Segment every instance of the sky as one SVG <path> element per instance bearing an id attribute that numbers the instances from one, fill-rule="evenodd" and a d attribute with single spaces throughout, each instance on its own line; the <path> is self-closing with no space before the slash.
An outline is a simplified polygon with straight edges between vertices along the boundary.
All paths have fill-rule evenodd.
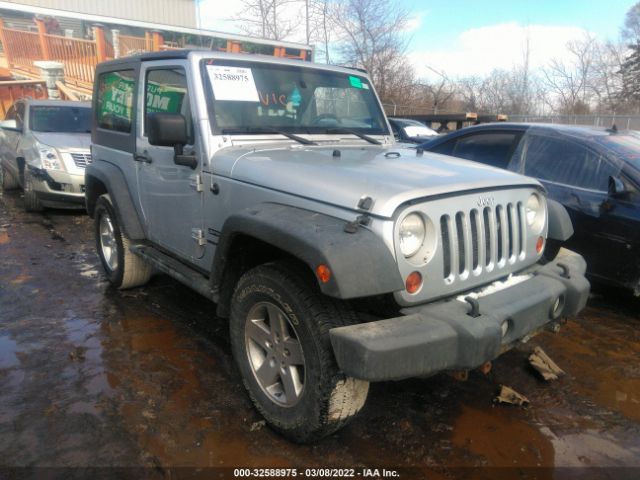
<path id="1" fill-rule="evenodd" d="M 528 37 L 530 48 L 530 65 L 535 68 L 546 64 L 553 58 L 568 59 L 567 42 L 580 38 L 588 33 L 602 39 L 617 40 L 626 12 L 639 0 L 399 0 L 400 4 L 410 12 L 411 20 L 405 33 L 408 41 L 407 54 L 419 77 L 433 78 L 434 71 L 443 72 L 453 78 L 473 75 L 484 76 L 496 68 L 508 69 L 521 64 L 525 42 Z M 224 0 L 225 9 L 220 8 L 221 0 L 200 0 L 199 12 L 202 28 L 234 33 L 238 31 L 236 24 L 229 20 L 242 8 L 242 0 Z M 305 34 L 302 29 L 289 40 L 302 42 Z M 302 13 L 290 7 L 289 12 L 295 18 L 303 18 Z"/>

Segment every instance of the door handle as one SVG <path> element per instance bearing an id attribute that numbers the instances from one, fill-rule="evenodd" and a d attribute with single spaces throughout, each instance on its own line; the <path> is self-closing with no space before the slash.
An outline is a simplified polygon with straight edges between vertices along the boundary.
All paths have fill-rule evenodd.
<path id="1" fill-rule="evenodd" d="M 146 163 L 152 163 L 152 159 L 149 155 L 147 151 L 146 150 L 142 153 L 135 153 L 134 156 L 134 160 L 139 162 Z"/>

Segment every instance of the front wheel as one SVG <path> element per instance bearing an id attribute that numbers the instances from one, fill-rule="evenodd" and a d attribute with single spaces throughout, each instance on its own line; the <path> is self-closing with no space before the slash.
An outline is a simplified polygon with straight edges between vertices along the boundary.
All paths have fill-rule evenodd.
<path id="1" fill-rule="evenodd" d="M 116 287 L 120 289 L 132 288 L 146 284 L 152 275 L 152 266 L 130 251 L 130 240 L 119 226 L 110 197 L 105 194 L 97 200 L 95 210 L 95 234 L 96 246 L 101 262 L 110 282 Z"/>
<path id="2" fill-rule="evenodd" d="M 3 191 L 7 191 L 16 189 L 20 186 L 16 179 L 4 166 L 0 165 L 0 182 L 2 186 Z"/>
<path id="3" fill-rule="evenodd" d="M 255 406 L 273 428 L 294 441 L 309 442 L 323 437 L 346 425 L 363 407 L 368 393 L 368 382 L 349 377 L 338 369 L 329 340 L 329 329 L 355 322 L 354 314 L 347 305 L 322 295 L 306 271 L 291 263 L 275 262 L 249 270 L 239 281 L 232 298 L 230 329 L 232 349 L 245 386 Z"/>

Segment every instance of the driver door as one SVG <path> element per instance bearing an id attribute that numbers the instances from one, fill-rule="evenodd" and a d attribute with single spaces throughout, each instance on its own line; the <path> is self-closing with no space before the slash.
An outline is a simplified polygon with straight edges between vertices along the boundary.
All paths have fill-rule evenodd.
<path id="1" fill-rule="evenodd" d="M 183 259 L 195 264 L 203 257 L 205 247 L 202 212 L 203 204 L 201 183 L 202 159 L 194 133 L 190 89 L 191 83 L 186 62 L 177 61 L 174 65 L 168 66 L 164 63 L 150 62 L 141 66 L 141 78 L 145 80 L 140 85 L 138 127 L 134 159 L 137 161 L 137 178 L 141 204 L 149 238 L 152 242 Z M 175 154 L 173 147 L 155 146 L 150 144 L 146 133 L 146 115 L 153 112 L 180 113 L 186 118 L 188 131 L 191 142 L 184 147 L 184 154 L 197 156 L 198 164 L 195 169 L 174 163 Z"/>

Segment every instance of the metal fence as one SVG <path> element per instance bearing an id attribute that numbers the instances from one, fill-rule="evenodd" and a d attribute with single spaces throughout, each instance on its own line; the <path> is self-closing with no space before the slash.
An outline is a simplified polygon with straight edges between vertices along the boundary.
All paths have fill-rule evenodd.
<path id="1" fill-rule="evenodd" d="M 593 114 L 589 115 L 558 115 L 550 116 L 528 115 L 508 115 L 508 120 L 515 122 L 555 123 L 560 124 L 583 125 L 609 127 L 614 125 L 621 130 L 640 130 L 640 115 L 606 115 Z"/>

